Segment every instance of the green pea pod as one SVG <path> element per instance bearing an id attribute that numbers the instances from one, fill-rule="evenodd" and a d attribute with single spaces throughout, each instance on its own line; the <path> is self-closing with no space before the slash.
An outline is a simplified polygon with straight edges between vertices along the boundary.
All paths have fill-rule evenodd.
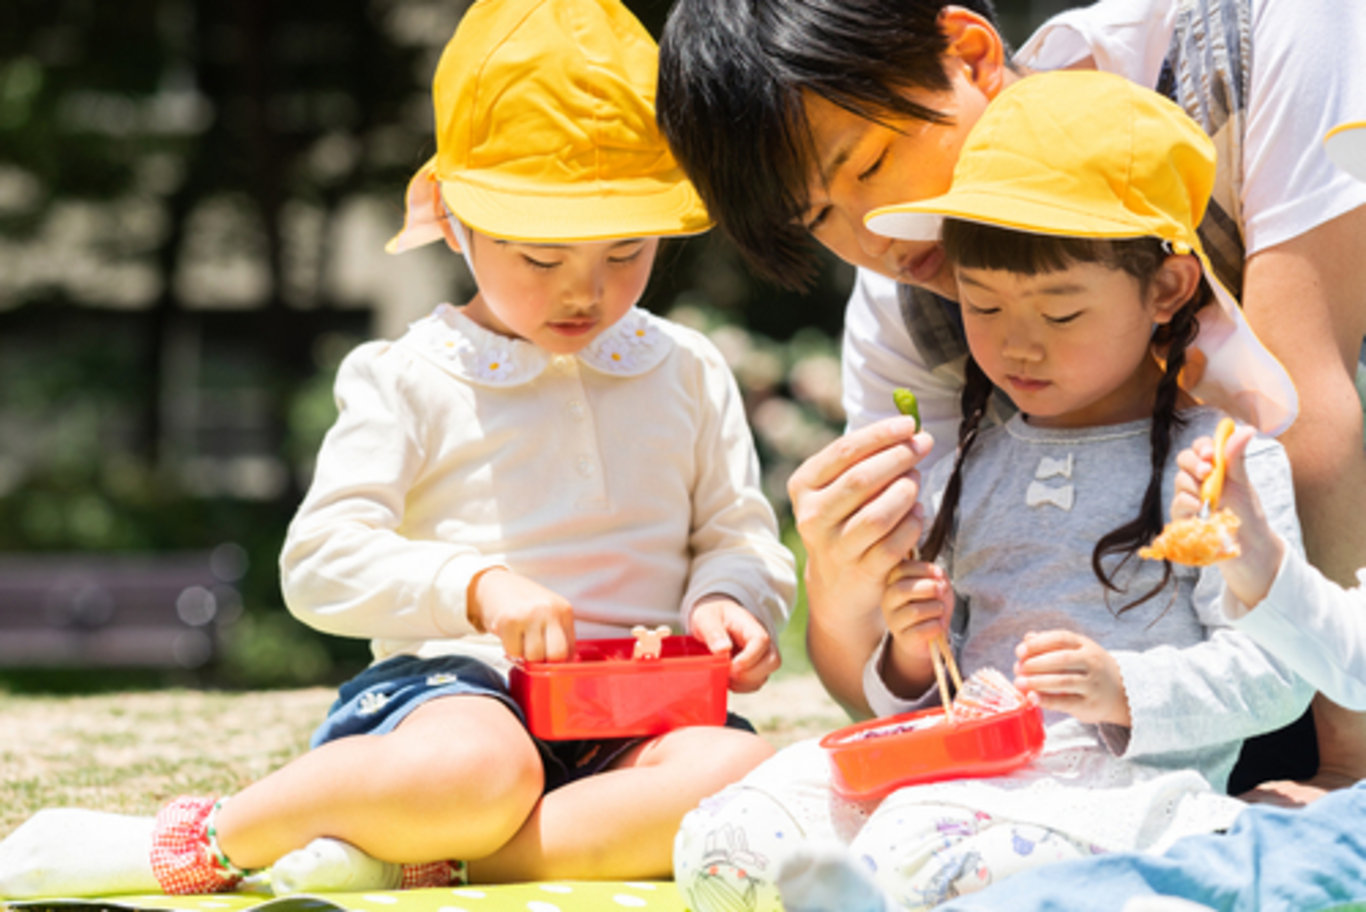
<path id="1" fill-rule="evenodd" d="M 917 398 L 913 392 L 904 388 L 896 388 L 893 393 L 894 402 L 900 413 L 915 418 L 917 431 L 922 428 Z"/>

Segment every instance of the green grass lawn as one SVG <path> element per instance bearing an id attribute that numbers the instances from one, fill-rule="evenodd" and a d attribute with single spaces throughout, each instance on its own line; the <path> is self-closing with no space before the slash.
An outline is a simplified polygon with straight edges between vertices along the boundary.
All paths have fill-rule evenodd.
<path id="1" fill-rule="evenodd" d="M 307 749 L 308 738 L 335 695 L 332 687 L 230 692 L 184 688 L 107 690 L 95 693 L 19 692 L 0 683 L 0 838 L 41 807 L 74 806 L 125 813 L 150 814 L 173 796 L 188 793 L 226 795 L 261 777 Z M 821 733 L 848 721 L 815 680 L 804 647 L 806 609 L 800 597 L 792 620 L 780 638 L 784 666 L 758 694 L 732 695 L 732 708 L 749 718 L 778 746 Z M 789 528 L 784 540 L 801 557 L 800 540 Z"/>

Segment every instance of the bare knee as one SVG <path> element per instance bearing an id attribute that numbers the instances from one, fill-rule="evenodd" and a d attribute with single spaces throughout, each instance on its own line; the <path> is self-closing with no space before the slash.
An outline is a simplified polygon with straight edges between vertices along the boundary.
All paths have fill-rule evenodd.
<path id="1" fill-rule="evenodd" d="M 436 833 L 458 834 L 460 842 L 473 845 L 466 853 L 501 846 L 521 827 L 544 791 L 544 772 L 539 753 L 518 719 L 499 702 L 478 697 L 434 701 L 415 712 L 389 737 L 394 739 L 390 765 L 382 774 L 390 781 L 389 797 L 395 812 Z"/>
<path id="2" fill-rule="evenodd" d="M 635 765 L 668 767 L 674 770 L 679 789 L 692 789 L 695 801 L 707 796 L 742 778 L 774 753 L 773 747 L 756 734 L 736 729 L 721 727 L 691 727 L 674 731 L 647 744 L 640 754 Z"/>
<path id="3" fill-rule="evenodd" d="M 709 763 L 719 779 L 718 788 L 739 780 L 775 753 L 773 746 L 756 734 L 736 729 L 721 728 L 712 730 L 711 737 L 706 738 L 702 748 L 710 759 Z"/>

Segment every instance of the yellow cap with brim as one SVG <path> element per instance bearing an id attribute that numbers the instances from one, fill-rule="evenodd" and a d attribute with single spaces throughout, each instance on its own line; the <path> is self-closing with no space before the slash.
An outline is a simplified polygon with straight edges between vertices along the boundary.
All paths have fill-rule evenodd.
<path id="1" fill-rule="evenodd" d="M 1298 410 L 1298 397 L 1288 373 L 1253 333 L 1235 299 L 1216 279 L 1196 232 L 1208 202 L 1215 175 L 1215 151 L 1210 138 L 1176 104 L 1117 75 L 1094 71 L 1058 71 L 1025 77 L 994 98 L 967 136 L 953 174 L 951 190 L 938 197 L 880 208 L 866 216 L 866 227 L 879 234 L 909 240 L 938 240 L 943 218 L 948 217 L 1032 233 L 1105 239 L 1155 237 L 1168 242 L 1173 252 L 1198 256 L 1218 304 L 1201 309 L 1189 374 L 1198 375 L 1189 392 L 1270 434 L 1279 434 L 1293 422 Z"/>
<path id="2" fill-rule="evenodd" d="M 700 233 L 712 226 L 704 205 L 673 157 L 656 123 L 654 105 L 658 53 L 654 39 L 618 0 L 478 0 L 468 9 L 440 58 L 433 82 L 437 153 L 417 171 L 407 188 L 405 226 L 385 247 L 399 253 L 447 236 L 441 225 L 448 212 L 480 233 L 505 240 L 566 243 Z"/>
<path id="3" fill-rule="evenodd" d="M 1325 150 L 1332 161 L 1339 167 L 1359 180 L 1366 181 L 1366 120 L 1347 122 L 1336 126 L 1327 133 L 1324 140 Z"/>

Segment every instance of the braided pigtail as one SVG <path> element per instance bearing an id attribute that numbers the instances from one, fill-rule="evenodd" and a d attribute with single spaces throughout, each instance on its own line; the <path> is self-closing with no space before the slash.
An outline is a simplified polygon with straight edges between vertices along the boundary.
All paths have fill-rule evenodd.
<path id="1" fill-rule="evenodd" d="M 1166 349 L 1165 369 L 1157 388 L 1150 435 L 1150 456 L 1151 474 L 1137 517 L 1103 536 L 1092 552 L 1092 569 L 1107 591 L 1120 591 L 1113 581 L 1114 576 L 1135 554 L 1137 549 L 1152 540 L 1164 527 L 1162 481 L 1171 450 L 1174 435 L 1185 423 L 1178 411 L 1180 394 L 1179 375 L 1185 364 L 1187 349 L 1196 337 L 1199 327 L 1195 313 L 1210 300 L 1211 290 L 1202 280 L 1200 290 L 1154 336 L 1154 347 Z M 1170 561 L 1164 561 L 1162 579 L 1147 592 L 1123 605 L 1117 613 L 1122 613 L 1155 597 L 1168 585 L 1173 574 Z M 1104 559 L 1112 555 L 1122 555 L 1112 574 L 1104 568 Z"/>
<path id="2" fill-rule="evenodd" d="M 954 465 L 934 521 L 920 549 L 920 559 L 931 563 L 938 557 L 951 528 L 961 492 L 963 463 L 976 438 L 994 386 L 970 355 L 965 364 L 966 380 L 961 399 L 963 417 L 960 425 Z"/>

